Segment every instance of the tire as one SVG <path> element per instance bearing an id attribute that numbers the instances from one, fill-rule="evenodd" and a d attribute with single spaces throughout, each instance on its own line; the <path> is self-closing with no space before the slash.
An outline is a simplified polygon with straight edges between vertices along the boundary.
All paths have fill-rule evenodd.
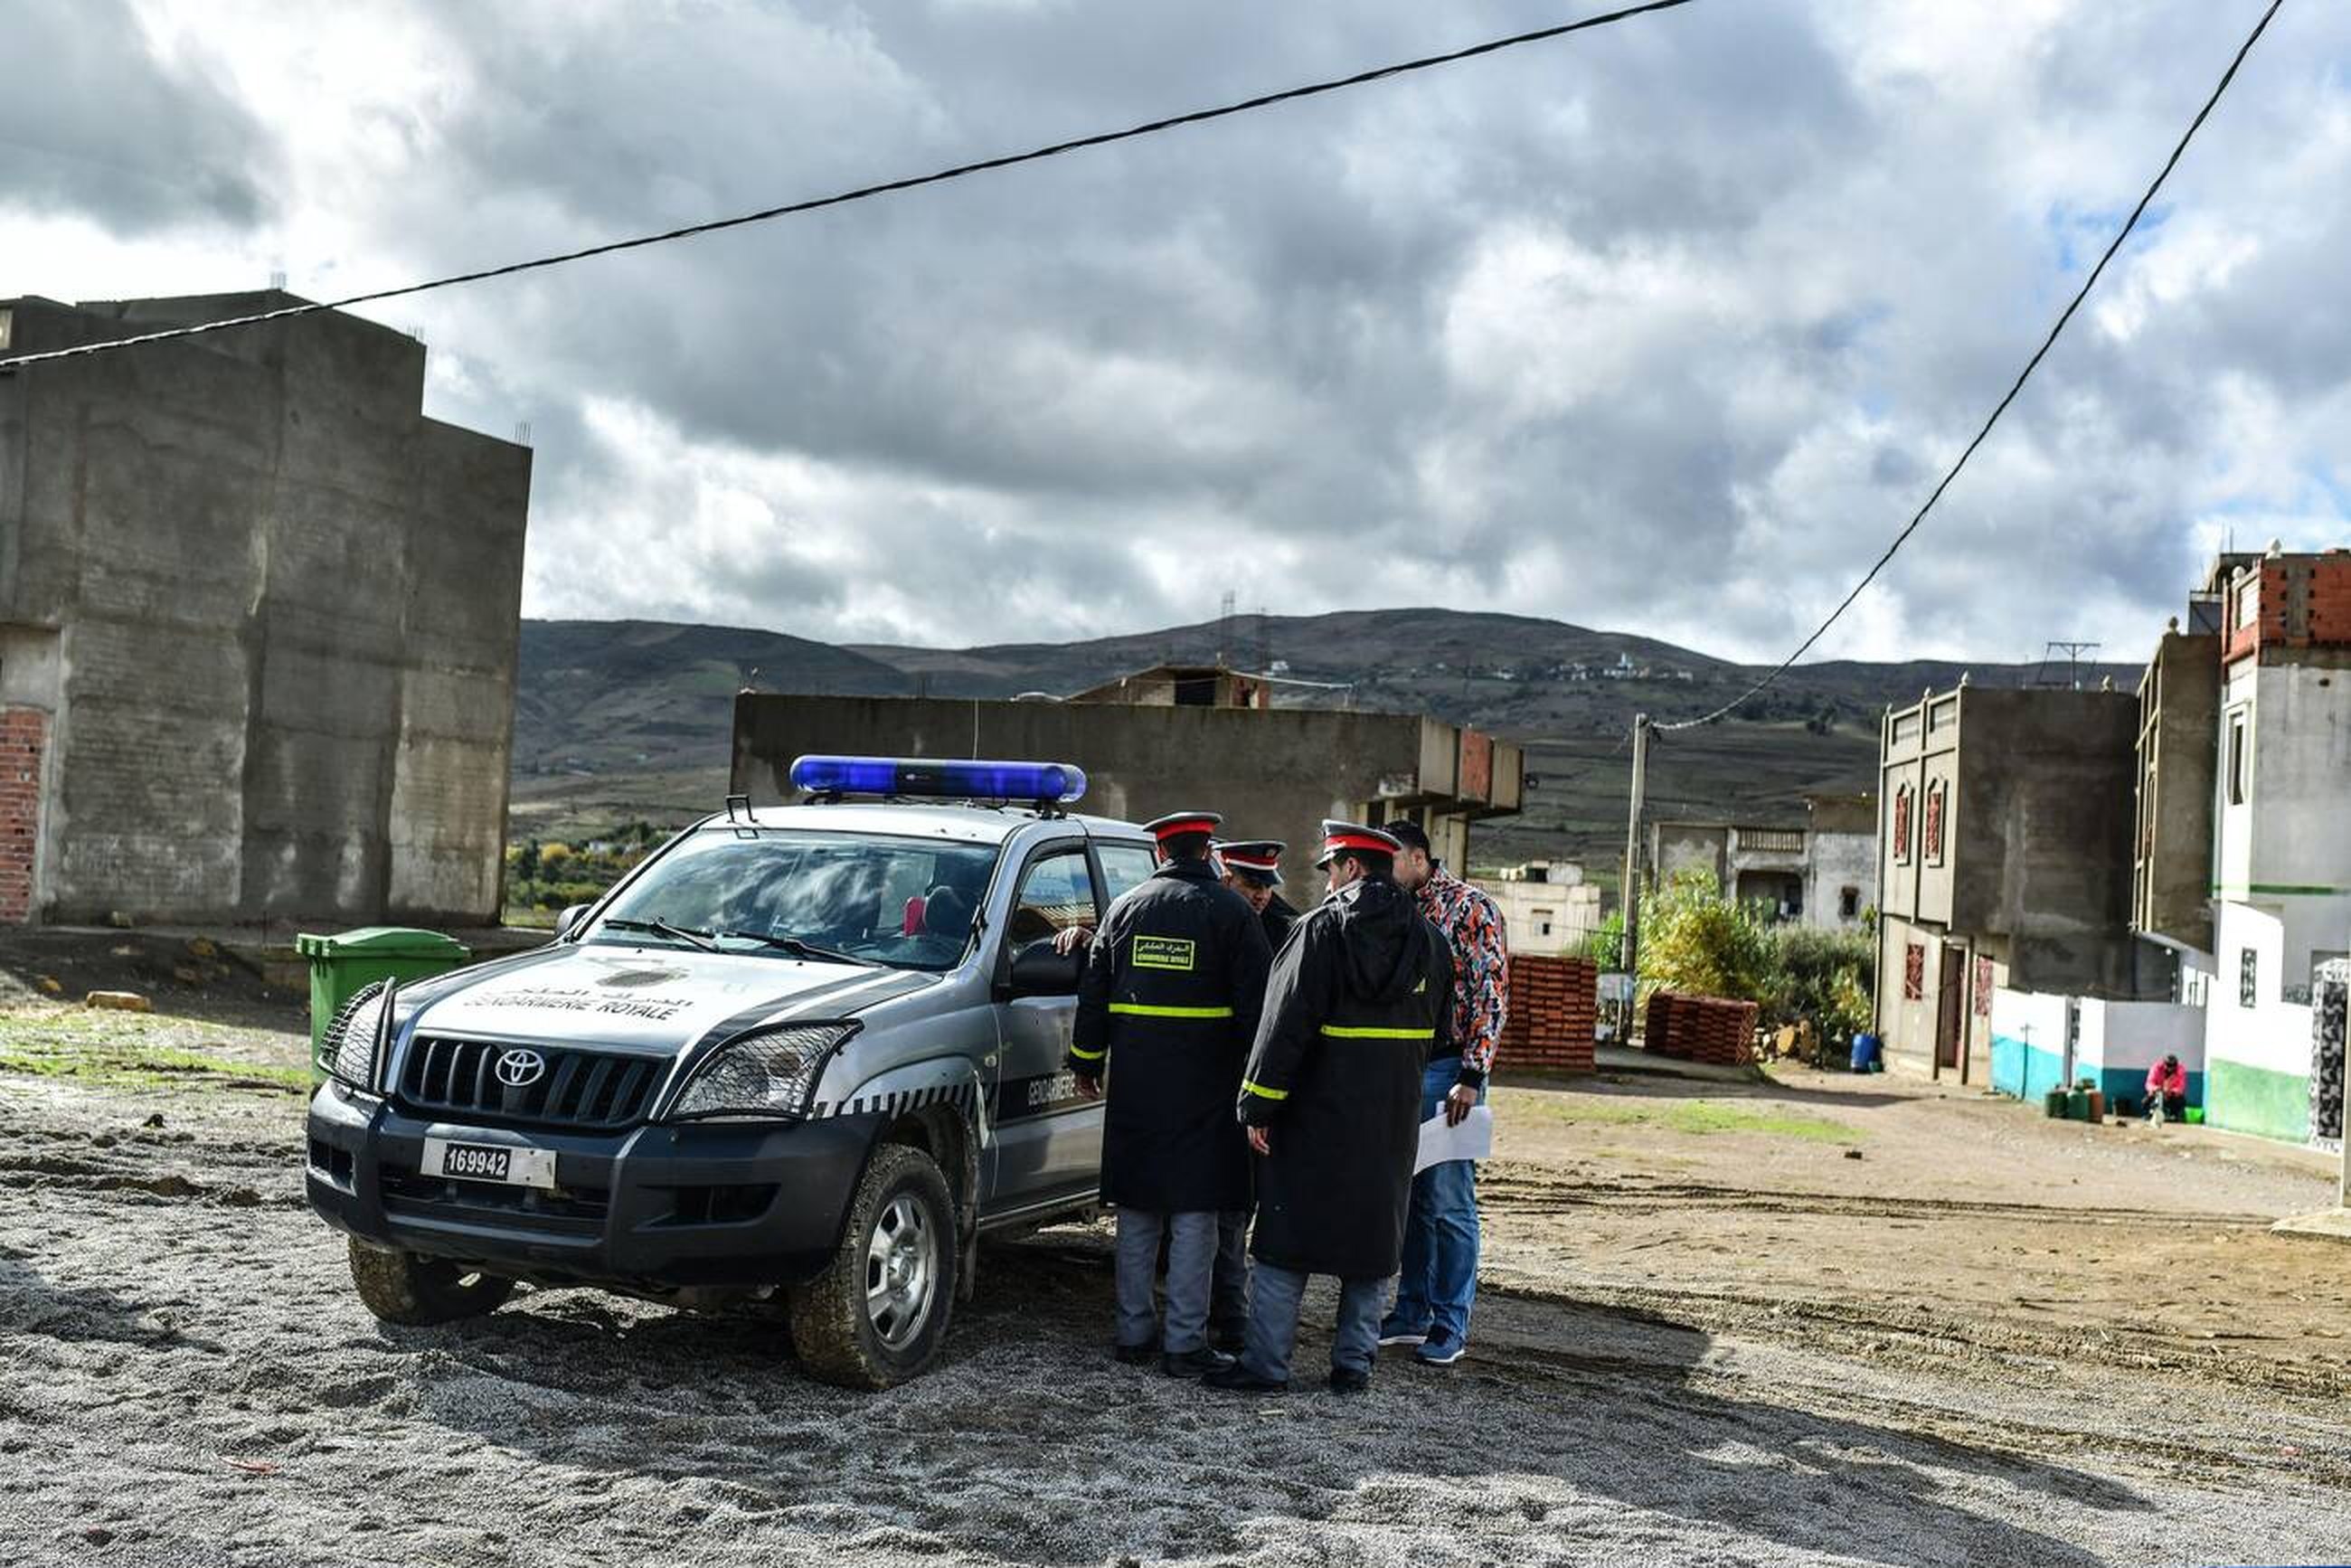
<path id="1" fill-rule="evenodd" d="M 927 1368 L 945 1335 L 956 1294 L 963 1249 L 956 1233 L 956 1207 L 946 1178 L 927 1154 L 905 1145 L 885 1145 L 875 1149 L 852 1200 L 841 1244 L 821 1274 L 789 1291 L 791 1338 L 805 1370 L 819 1380 L 852 1389 L 881 1390 L 904 1382 Z"/>
<path id="2" fill-rule="evenodd" d="M 353 1239 L 349 1246 L 350 1270 L 362 1304 L 380 1321 L 404 1326 L 430 1326 L 486 1315 L 503 1304 L 514 1289 L 515 1281 L 472 1270 L 464 1264 L 373 1247 Z"/>

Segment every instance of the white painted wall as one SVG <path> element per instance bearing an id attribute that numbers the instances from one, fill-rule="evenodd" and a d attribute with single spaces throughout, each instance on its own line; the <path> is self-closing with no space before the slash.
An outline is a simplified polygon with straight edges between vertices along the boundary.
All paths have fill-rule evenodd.
<path id="1" fill-rule="evenodd" d="M 2113 1002 L 2085 998 L 2081 1003 L 2081 1031 L 2076 1072 L 2126 1069 L 2142 1077 L 2147 1070 L 2168 1054 L 2177 1054 L 2187 1071 L 2204 1071 L 2206 1021 L 2202 1009 L 2169 1002 Z"/>
<path id="2" fill-rule="evenodd" d="M 1863 930 L 1860 913 L 1877 906 L 1878 847 L 1875 832 L 1850 833 L 1814 831 L 1809 833 L 1805 876 L 1804 925 L 1831 930 Z M 1859 891 L 1855 919 L 1839 919 L 1840 890 L 1847 885 Z"/>
<path id="3" fill-rule="evenodd" d="M 2275 910 L 2224 900 L 2216 906 L 2216 967 L 2206 1012 L 2206 1053 L 2208 1060 L 2226 1060 L 2283 1073 L 2305 1074 L 2310 1069 L 2311 1008 L 2283 1001 L 2280 981 L 2288 957 L 2285 922 Z M 2241 1004 L 2240 966 L 2242 953 L 2250 948 L 2255 959 L 2256 1001 L 2250 1009 Z M 2304 955 L 2301 977 L 2286 983 L 2307 984 L 2307 954 Z"/>

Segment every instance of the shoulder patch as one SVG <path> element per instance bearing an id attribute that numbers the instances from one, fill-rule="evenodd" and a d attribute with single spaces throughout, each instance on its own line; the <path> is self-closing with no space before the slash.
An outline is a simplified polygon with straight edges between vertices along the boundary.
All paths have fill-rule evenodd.
<path id="1" fill-rule="evenodd" d="M 1130 941 L 1129 958 L 1135 967 L 1165 970 L 1190 971 L 1195 968 L 1195 943 L 1193 939 L 1137 934 Z"/>

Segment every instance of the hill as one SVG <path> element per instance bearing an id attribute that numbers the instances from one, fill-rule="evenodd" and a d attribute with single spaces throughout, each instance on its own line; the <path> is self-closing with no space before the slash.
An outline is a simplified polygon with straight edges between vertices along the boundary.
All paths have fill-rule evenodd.
<path id="1" fill-rule="evenodd" d="M 1527 747 L 1532 783 L 1525 813 L 1479 828 L 1480 861 L 1565 855 L 1603 868 L 1622 852 L 1628 768 L 1624 741 L 1636 712 L 1667 722 L 1702 715 L 1741 693 L 1762 671 L 1656 640 L 1535 618 L 1412 607 L 1306 617 L 1255 616 L 1067 643 L 1018 643 L 946 651 L 882 644 L 837 646 L 774 632 L 642 622 L 525 622 L 514 749 L 517 834 L 589 834 L 633 816 L 668 822 L 715 806 L 725 789 L 733 695 L 741 688 L 830 694 L 1006 697 L 1036 689 L 1065 695 L 1151 664 L 1216 660 L 1351 689 L 1290 688 L 1280 700 L 1424 712 L 1490 730 Z M 1864 791 L 1872 786 L 1882 709 L 1969 675 L 1980 685 L 2032 685 L 2038 666 L 1832 661 L 1799 666 L 1733 719 L 1662 737 L 1653 748 L 1649 794 L 1653 814 L 1798 821 L 1804 793 Z M 2084 679 L 2135 684 L 2136 667 L 2085 666 Z"/>

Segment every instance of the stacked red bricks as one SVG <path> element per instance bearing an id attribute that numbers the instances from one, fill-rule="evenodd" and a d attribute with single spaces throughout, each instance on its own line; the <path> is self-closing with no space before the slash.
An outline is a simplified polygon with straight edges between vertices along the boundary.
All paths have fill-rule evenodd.
<path id="1" fill-rule="evenodd" d="M 30 917 L 40 810 L 39 792 L 47 716 L 34 708 L 0 709 L 0 924 L 22 924 Z"/>
<path id="2" fill-rule="evenodd" d="M 1512 955 L 1510 960 L 1508 1008 L 1497 1062 L 1502 1070 L 1521 1069 L 1588 1072 L 1594 1070 L 1597 967 L 1590 961 L 1579 958 Z"/>
<path id="3" fill-rule="evenodd" d="M 1658 1054 L 1700 1062 L 1743 1066 L 1754 1061 L 1753 1040 L 1759 1010 L 1756 1003 L 1660 991 L 1652 993 L 1646 1013 L 1645 1048 Z"/>

